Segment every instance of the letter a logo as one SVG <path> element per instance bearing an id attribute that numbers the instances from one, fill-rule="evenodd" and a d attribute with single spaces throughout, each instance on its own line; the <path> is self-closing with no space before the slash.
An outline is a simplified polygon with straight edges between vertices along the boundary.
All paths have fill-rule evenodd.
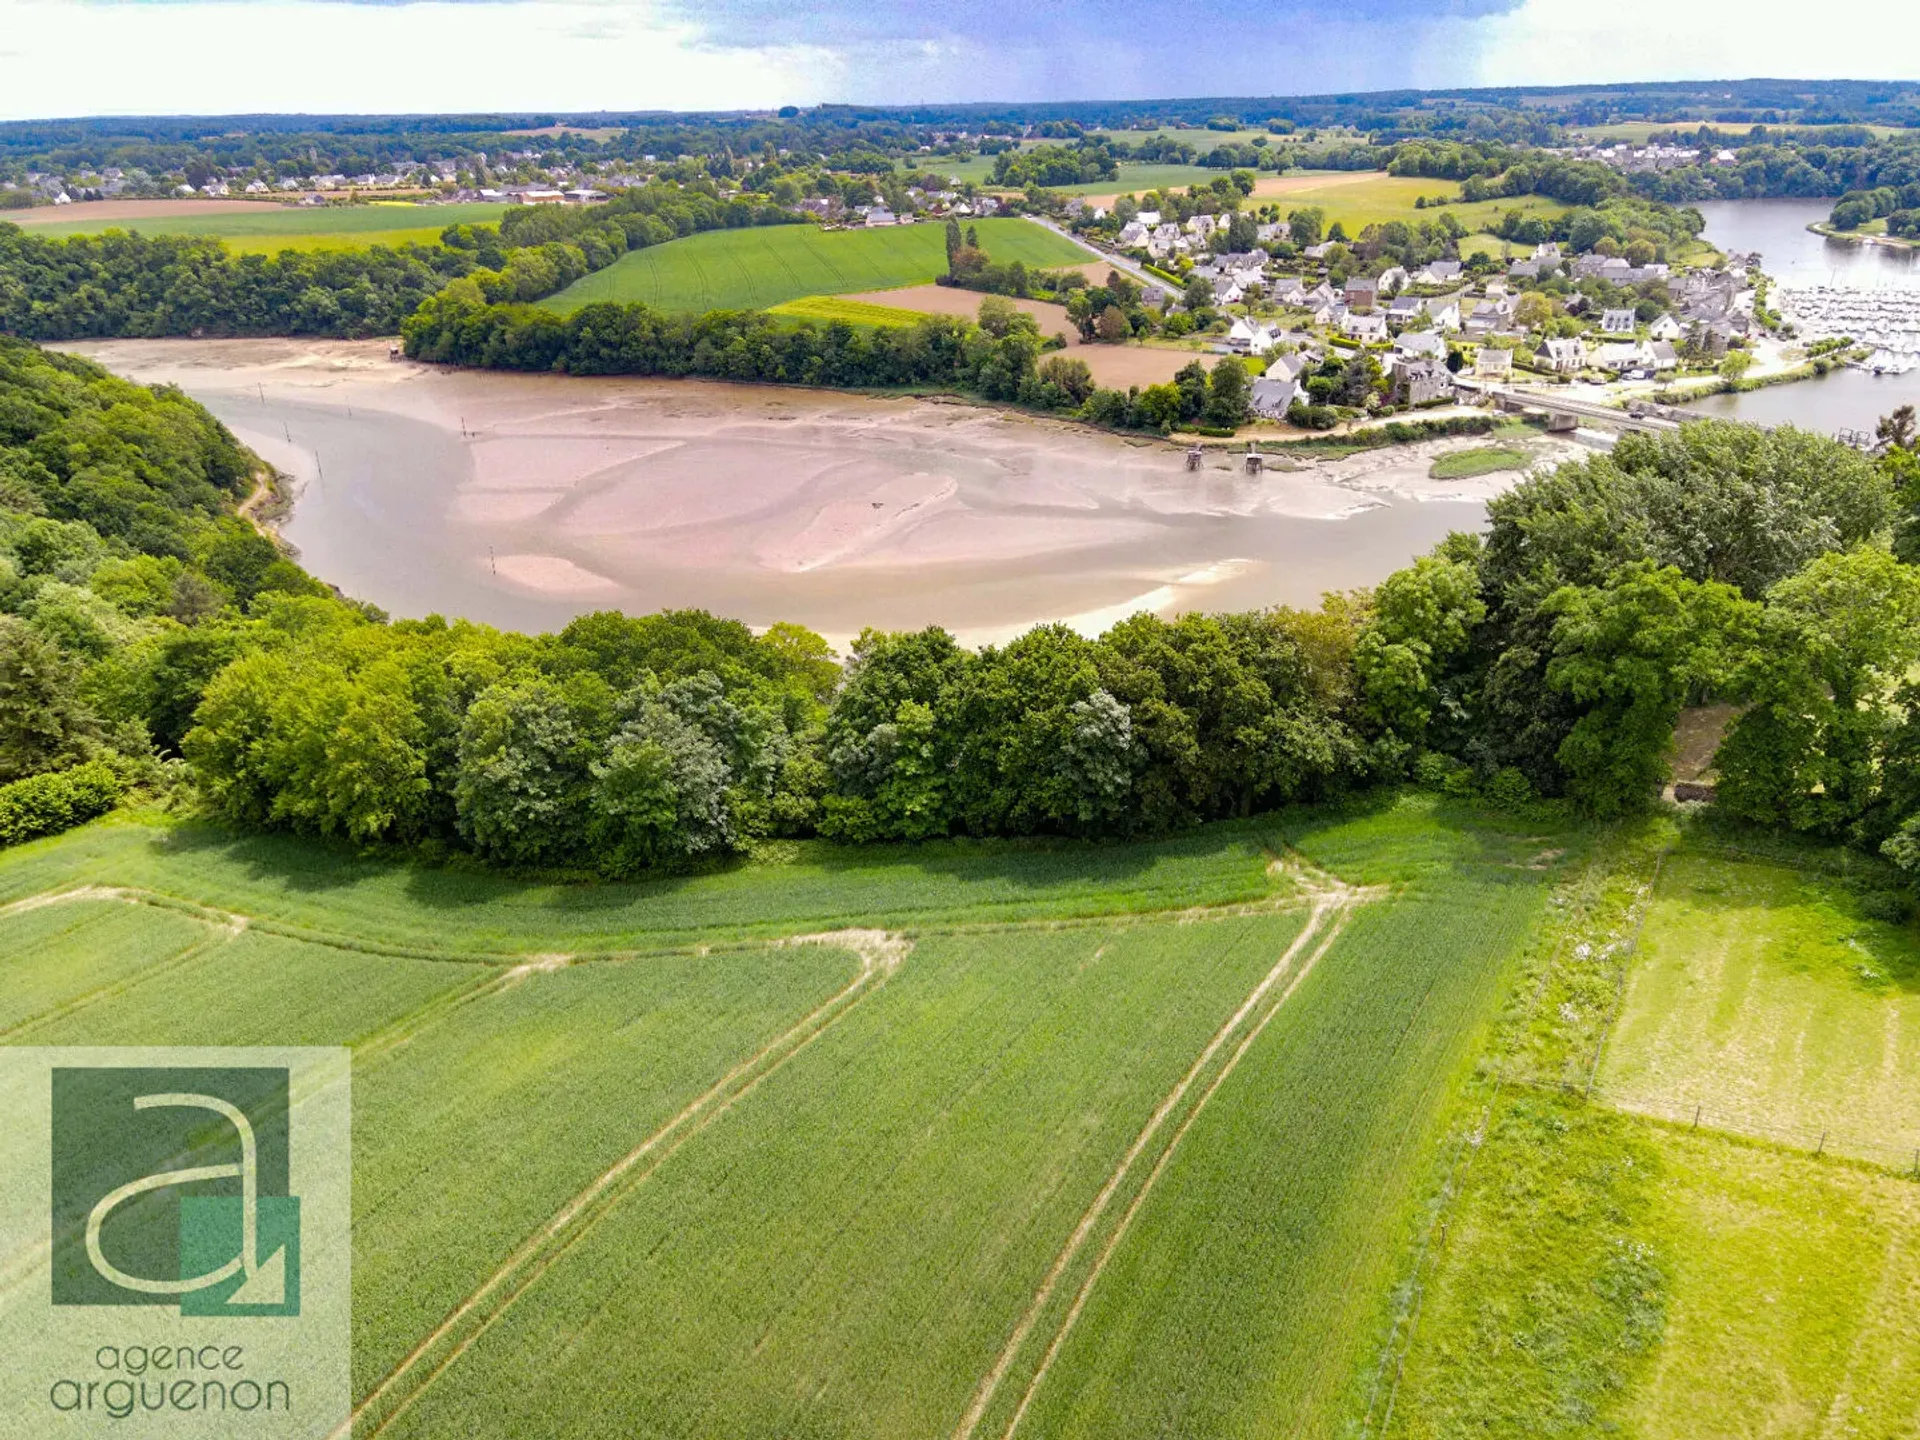
<path id="1" fill-rule="evenodd" d="M 53 1070 L 52 1161 L 53 1303 L 73 1305 L 177 1305 L 182 1316 L 291 1316 L 299 1314 L 299 1200 L 289 1193 L 288 1071 L 284 1069 L 100 1068 Z"/>

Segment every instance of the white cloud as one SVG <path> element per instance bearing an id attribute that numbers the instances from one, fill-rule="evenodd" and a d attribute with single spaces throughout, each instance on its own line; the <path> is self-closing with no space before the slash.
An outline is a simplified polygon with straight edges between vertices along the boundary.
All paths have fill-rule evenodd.
<path id="1" fill-rule="evenodd" d="M 1573 85 L 1628 81 L 1689 80 L 1713 77 L 1915 78 L 1915 55 L 1920 52 L 1920 5 L 1903 0 L 1738 0 L 1528 0 L 1517 12 L 1475 20 L 1478 74 L 1453 83 L 1491 85 Z"/>
<path id="2" fill-rule="evenodd" d="M 342 5 L 311 0 L 103 5 L 66 0 L 0 0 L 0 119 L 108 114 L 361 113 L 562 110 L 726 109 L 813 102 L 841 92 L 846 82 L 840 57 L 817 46 L 719 47 L 704 44 L 696 28 L 665 18 L 649 3 L 595 3 L 591 0 L 511 0 L 497 4 Z"/>

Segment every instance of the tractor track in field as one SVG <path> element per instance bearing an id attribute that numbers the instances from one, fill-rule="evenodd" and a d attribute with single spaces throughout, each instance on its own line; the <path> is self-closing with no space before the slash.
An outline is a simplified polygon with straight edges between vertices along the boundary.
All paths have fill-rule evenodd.
<path id="1" fill-rule="evenodd" d="M 972 1440 L 1004 1382 L 1133 1171 L 1216 1056 L 1238 1036 L 1237 1042 L 1160 1147 L 1145 1177 L 1101 1245 L 1001 1435 L 1007 1440 L 1018 1428 L 1105 1269 L 1189 1129 L 1244 1056 L 1338 938 L 1353 908 L 1385 892 L 1348 886 L 1296 859 L 1276 861 L 1270 871 L 1290 871 L 1309 900 L 1308 922 L 1240 1006 L 1218 1030 L 1173 1089 L 1165 1095 L 1066 1241 L 953 1433 L 953 1440 Z"/>
<path id="2" fill-rule="evenodd" d="M 846 930 L 787 937 L 776 945 L 812 944 L 846 949 L 859 958 L 861 968 L 853 980 L 734 1068 L 581 1190 L 406 1355 L 354 1409 L 347 1423 L 328 1438 L 339 1440 L 357 1432 L 369 1437 L 380 1435 L 565 1254 L 687 1142 L 713 1124 L 821 1036 L 898 971 L 913 944 L 898 934 L 875 930 Z"/>

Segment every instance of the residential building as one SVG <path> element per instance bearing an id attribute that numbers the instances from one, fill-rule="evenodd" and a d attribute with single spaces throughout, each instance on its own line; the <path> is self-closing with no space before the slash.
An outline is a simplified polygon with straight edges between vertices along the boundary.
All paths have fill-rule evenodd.
<path id="1" fill-rule="evenodd" d="M 1391 383 L 1395 404 L 1422 405 L 1450 399 L 1454 392 L 1454 377 L 1443 363 L 1430 359 L 1413 359 L 1394 364 Z"/>
<path id="2" fill-rule="evenodd" d="M 1319 364 L 1317 354 L 1304 350 L 1296 350 L 1275 355 L 1265 372 L 1266 378 L 1296 382 L 1301 381 L 1307 372 Z"/>
<path id="3" fill-rule="evenodd" d="M 1373 277 L 1354 276 L 1347 281 L 1344 294 L 1345 302 L 1351 309 L 1369 313 L 1376 305 L 1379 295 L 1379 284 Z"/>
<path id="4" fill-rule="evenodd" d="M 1586 351 L 1583 342 L 1576 338 L 1544 339 L 1533 354 L 1538 365 L 1557 374 L 1570 375 L 1576 373 L 1586 365 Z"/>
<path id="5" fill-rule="evenodd" d="M 1249 401 L 1251 412 L 1264 419 L 1283 420 L 1298 394 L 1298 386 L 1294 380 L 1274 378 L 1269 375 L 1254 380 L 1249 388 Z"/>
<path id="6" fill-rule="evenodd" d="M 1635 312 L 1629 309 L 1610 309 L 1603 312 L 1600 326 L 1602 333 L 1612 336 L 1630 336 L 1636 331 L 1637 323 Z"/>
<path id="7" fill-rule="evenodd" d="M 1474 372 L 1477 378 L 1491 382 L 1506 382 L 1511 380 L 1513 367 L 1512 351 L 1489 345 L 1483 345 L 1477 353 Z"/>
<path id="8" fill-rule="evenodd" d="M 1394 339 L 1393 346 L 1395 355 L 1406 359 L 1429 358 L 1444 359 L 1447 352 L 1447 345 L 1442 335 L 1433 331 L 1409 331 L 1401 334 Z"/>
<path id="9" fill-rule="evenodd" d="M 1340 325 L 1342 333 L 1350 339 L 1368 344 L 1385 342 L 1388 338 L 1387 322 L 1385 316 L 1353 312 L 1347 315 Z"/>

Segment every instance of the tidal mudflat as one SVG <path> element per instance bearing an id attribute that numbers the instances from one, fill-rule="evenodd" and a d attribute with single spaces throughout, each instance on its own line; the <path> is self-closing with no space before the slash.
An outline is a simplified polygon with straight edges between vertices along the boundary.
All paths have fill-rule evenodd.
<path id="1" fill-rule="evenodd" d="M 843 644 L 867 625 L 898 629 L 939 622 L 975 644 L 1058 619 L 1092 631 L 1137 610 L 1231 609 L 1316 602 L 1322 592 L 1374 583 L 1454 530 L 1480 527 L 1486 500 L 1519 478 L 1511 473 L 1453 482 L 1426 478 L 1434 454 L 1460 441 L 1384 450 L 1250 476 L 1223 454 L 1189 473 L 1183 447 L 951 402 L 690 381 L 519 375 L 446 370 L 390 359 L 385 343 L 205 340 L 84 342 L 66 346 L 136 380 L 179 384 L 298 485 L 298 501 L 284 531 L 311 571 L 399 616 L 438 612 L 523 628 L 548 627 L 587 610 L 699 606 L 755 624 L 797 620 Z M 1543 461 L 1568 449 L 1538 442 Z"/>

